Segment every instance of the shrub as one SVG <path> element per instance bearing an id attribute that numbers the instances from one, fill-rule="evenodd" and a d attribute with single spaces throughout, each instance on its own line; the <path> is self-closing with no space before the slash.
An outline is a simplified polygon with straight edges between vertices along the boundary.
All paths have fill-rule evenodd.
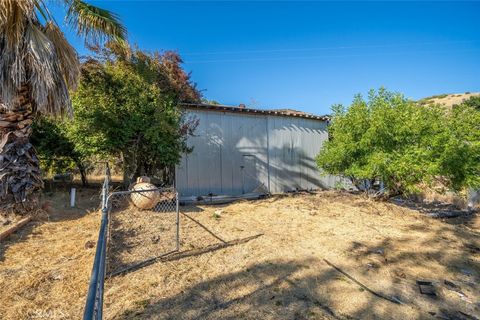
<path id="1" fill-rule="evenodd" d="M 77 150 L 73 141 L 68 136 L 68 124 L 63 120 L 46 116 L 41 116 L 34 122 L 31 140 L 36 147 L 40 160 L 41 169 L 50 174 L 68 171 L 78 170 L 81 176 L 83 186 L 88 184 L 86 169 L 86 155 Z"/>
<path id="2" fill-rule="evenodd" d="M 471 107 L 459 108 L 449 112 L 443 107 L 435 105 L 422 106 L 405 98 L 402 94 L 390 92 L 382 88 L 377 91 L 371 90 L 366 101 L 358 94 L 349 108 L 338 105 L 333 107 L 333 116 L 329 130 L 333 138 L 325 143 L 316 159 L 318 166 L 327 173 L 346 176 L 359 188 L 367 181 L 367 189 L 378 181 L 382 181 L 386 187 L 388 196 L 416 192 L 420 183 L 432 184 L 440 181 L 453 190 L 459 190 L 468 186 L 480 186 L 480 113 Z"/>

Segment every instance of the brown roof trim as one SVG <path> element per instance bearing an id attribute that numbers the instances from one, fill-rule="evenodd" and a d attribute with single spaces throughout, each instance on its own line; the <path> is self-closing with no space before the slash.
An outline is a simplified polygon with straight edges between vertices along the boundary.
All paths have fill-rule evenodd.
<path id="1" fill-rule="evenodd" d="M 309 114 L 301 112 L 295 113 L 291 111 L 287 112 L 283 110 L 272 110 L 258 109 L 238 107 L 223 105 L 217 105 L 197 103 L 181 103 L 180 105 L 186 108 L 191 109 L 197 109 L 211 111 L 219 111 L 237 113 L 261 114 L 270 115 L 282 116 L 289 117 L 294 117 L 310 119 L 325 121 L 329 121 L 330 117 L 326 115 L 321 116 Z"/>

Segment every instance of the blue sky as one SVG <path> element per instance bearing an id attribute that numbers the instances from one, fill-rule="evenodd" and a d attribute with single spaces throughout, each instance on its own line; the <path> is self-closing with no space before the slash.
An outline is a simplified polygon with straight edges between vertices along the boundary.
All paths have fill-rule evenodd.
<path id="1" fill-rule="evenodd" d="M 318 114 L 328 113 L 333 103 L 349 104 L 356 93 L 366 93 L 369 89 L 384 86 L 391 90 L 403 92 L 406 96 L 416 99 L 436 94 L 480 91 L 480 2 L 244 2 L 176 2 L 122 0 L 124 1 L 89 1 L 95 4 L 116 12 L 128 28 L 129 40 L 148 50 L 177 50 L 185 60 L 184 68 L 192 73 L 192 77 L 206 98 L 234 105 L 241 103 L 258 108 L 292 108 Z M 80 40 L 66 31 L 68 37 L 82 55 L 87 53 Z"/>

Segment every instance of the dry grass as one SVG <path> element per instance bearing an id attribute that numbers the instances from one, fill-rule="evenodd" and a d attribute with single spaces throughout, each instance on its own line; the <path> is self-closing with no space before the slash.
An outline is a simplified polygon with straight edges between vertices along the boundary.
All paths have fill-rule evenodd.
<path id="1" fill-rule="evenodd" d="M 105 314 L 107 319 L 334 319 L 426 319 L 447 315 L 461 319 L 461 312 L 479 317 L 480 243 L 480 221 L 476 215 L 442 221 L 428 218 L 414 210 L 391 203 L 373 202 L 354 195 L 335 192 L 322 192 L 315 194 L 278 196 L 263 200 L 237 203 L 221 206 L 183 208 L 184 213 L 196 221 L 181 216 L 181 253 L 170 256 L 138 270 L 108 279 L 106 283 Z M 10 293 L 1 295 L 0 313 L 1 319 L 19 319 L 35 312 L 51 313 L 58 318 L 79 318 L 84 302 L 94 249 L 85 249 L 85 242 L 96 238 L 99 217 L 93 212 L 70 219 L 61 218 L 51 221 L 38 223 L 2 247 L 0 265 L 0 290 Z M 327 264 L 324 259 L 339 267 L 369 288 L 386 296 L 400 299 L 404 304 L 399 305 L 373 295 Z M 139 234 L 148 234 L 156 225 L 147 223 L 150 217 L 133 213 L 142 227 L 124 234 L 130 245 Z M 419 294 L 415 283 L 420 277 L 434 281 L 438 296 L 434 298 Z M 133 252 L 135 245 L 122 247 L 117 244 L 112 254 L 121 257 Z M 444 280 L 452 281 L 460 287 L 461 294 L 445 287 Z"/>
<path id="2" fill-rule="evenodd" d="M 93 184 L 94 183 L 103 183 L 105 176 L 103 172 L 101 174 L 95 175 L 88 175 L 87 178 L 88 182 Z M 112 182 L 121 182 L 123 181 L 123 177 L 124 176 L 116 174 L 118 175 L 113 174 L 110 178 Z M 78 175 L 77 174 L 74 178 L 75 183 L 76 182 L 81 183 L 81 177 Z"/>
<path id="3" fill-rule="evenodd" d="M 176 221 L 175 202 L 170 201 L 162 202 L 168 204 L 165 206 L 159 206 L 151 210 L 139 210 L 130 202 L 130 196 L 125 197 L 113 197 L 113 208 L 111 214 L 111 222 L 110 232 L 111 236 L 109 246 L 108 272 L 112 273 L 142 262 L 146 259 L 156 257 L 164 253 L 171 251 L 175 248 L 176 230 Z"/>
<path id="4" fill-rule="evenodd" d="M 45 200 L 52 205 L 47 208 L 50 214 L 40 218 L 30 223 L 0 245 L 0 315 L 0 319 L 76 319 L 80 318 L 87 290 L 95 248 L 85 246 L 87 241 L 96 241 L 99 224 L 99 215 L 94 208 L 99 204 L 98 191 L 87 191 L 78 192 L 79 208 L 72 209 L 67 207 L 69 200 L 68 193 L 60 193 L 53 196 L 47 196 Z"/>
<path id="5" fill-rule="evenodd" d="M 11 212 L 0 212 L 0 233 L 7 230 L 8 229 L 13 226 L 25 217 L 15 214 Z"/>

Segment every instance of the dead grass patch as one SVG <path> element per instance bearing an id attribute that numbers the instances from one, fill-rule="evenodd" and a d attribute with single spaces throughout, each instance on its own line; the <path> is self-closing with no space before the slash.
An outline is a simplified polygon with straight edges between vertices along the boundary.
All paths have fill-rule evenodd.
<path id="1" fill-rule="evenodd" d="M 57 194 L 46 198 L 51 204 L 50 213 L 39 217 L 10 237 L 7 241 L 0 243 L 0 315 L 1 319 L 29 319 L 36 318 L 59 319 L 69 319 L 80 318 L 87 290 L 95 248 L 85 248 L 85 243 L 90 240 L 96 241 L 99 224 L 99 215 L 94 208 L 98 205 L 98 192 L 87 190 L 79 193 L 79 207 L 72 209 L 67 207 L 69 196 L 65 193 Z"/>

